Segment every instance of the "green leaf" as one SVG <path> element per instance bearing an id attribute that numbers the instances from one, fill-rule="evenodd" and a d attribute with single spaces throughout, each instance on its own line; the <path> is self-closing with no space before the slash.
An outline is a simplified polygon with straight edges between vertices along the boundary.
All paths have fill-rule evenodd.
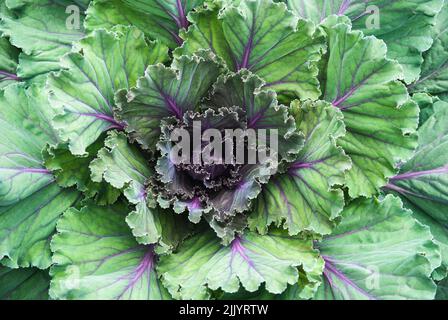
<path id="1" fill-rule="evenodd" d="M 204 219 L 208 222 L 210 227 L 221 240 L 221 244 L 226 246 L 230 244 L 237 236 L 245 231 L 247 227 L 247 216 L 243 213 L 235 213 L 228 215 L 218 214 L 220 213 L 212 210 L 208 213 L 204 214 Z"/>
<path id="2" fill-rule="evenodd" d="M 444 280 L 438 283 L 438 285 L 436 297 L 435 299 L 440 300 L 448 300 L 448 278 L 445 278 Z"/>
<path id="3" fill-rule="evenodd" d="M 79 30 L 67 22 L 71 13 L 66 13 L 67 6 L 75 3 L 74 1 L 64 0 L 53 1 L 49 0 L 38 0 L 26 4 L 16 12 L 2 12 L 2 20 L 0 23 L 0 30 L 5 35 L 9 37 L 12 44 L 23 51 L 19 58 L 20 62 L 18 70 L 18 75 L 23 79 L 29 79 L 61 68 L 60 60 L 62 56 L 70 51 L 74 41 L 77 41 L 84 36 L 82 20 L 84 15 L 80 12 Z"/>
<path id="4" fill-rule="evenodd" d="M 86 12 L 85 27 L 87 31 L 92 32 L 99 29 L 111 29 L 117 25 L 134 26 L 141 30 L 147 35 L 154 26 L 154 24 L 147 15 L 132 8 L 124 4 L 124 0 L 93 0 Z M 169 38 L 169 43 L 171 43 L 171 38 Z"/>
<path id="5" fill-rule="evenodd" d="M 222 26 L 222 20 L 219 19 L 219 12 L 222 7 L 221 3 L 217 1 L 207 3 L 207 5 L 199 8 L 194 12 L 190 13 L 188 18 L 192 21 L 192 23 L 187 32 L 181 32 L 180 35 L 185 40 L 181 46 L 174 51 L 174 56 L 179 56 L 183 54 L 188 55 L 205 48 L 210 48 L 213 53 L 220 57 L 233 69 L 235 69 L 235 65 L 230 47 L 225 37 Z"/>
<path id="6" fill-rule="evenodd" d="M 180 29 L 187 29 L 189 25 L 187 15 L 196 7 L 200 6 L 206 0 L 120 0 L 96 0 L 89 8 L 87 12 L 86 27 L 89 31 L 100 28 L 109 28 L 117 24 L 130 25 L 134 25 L 145 32 L 151 39 L 158 39 L 172 49 L 182 44 L 182 39 L 178 36 Z"/>
<path id="7" fill-rule="evenodd" d="M 439 97 L 440 99 L 446 102 L 448 102 L 448 92 L 446 93 L 440 94 Z"/>
<path id="8" fill-rule="evenodd" d="M 54 265 L 50 272 L 52 279 L 50 290 L 50 296 L 55 299 L 84 299 L 151 300 L 170 299 L 169 294 L 160 283 L 158 274 L 155 269 L 157 259 L 152 246 L 144 246 L 137 243 L 124 220 L 128 209 L 120 204 L 112 207 L 99 207 L 91 204 L 79 211 L 72 209 L 65 213 L 57 225 L 58 234 L 54 236 L 51 246 L 54 253 L 53 260 Z"/>
<path id="9" fill-rule="evenodd" d="M 53 178 L 50 173 L 43 165 L 41 152 L 47 143 L 55 145 L 58 141 L 55 133 L 49 123 L 53 113 L 47 101 L 42 88 L 34 85 L 27 89 L 21 84 L 7 86 L 5 90 L 0 92 L 0 134 L 2 138 L 0 142 L 0 206 L 10 205 L 23 199 L 52 182 Z"/>
<path id="10" fill-rule="evenodd" d="M 51 264 L 51 254 L 49 245 L 51 237 L 55 230 L 56 223 L 62 213 L 74 204 L 78 198 L 78 193 L 69 189 L 60 189 L 56 184 L 49 184 L 36 191 L 31 195 L 17 203 L 12 205 L 0 207 L 0 259 L 3 264 L 14 268 L 34 266 L 43 269 L 48 268 Z"/>
<path id="11" fill-rule="evenodd" d="M 415 93 L 412 97 L 413 100 L 417 103 L 420 110 L 419 119 L 419 126 L 423 125 L 434 113 L 434 104 L 435 104 L 440 100 L 436 97 L 434 97 L 429 95 L 425 93 Z"/>
<path id="12" fill-rule="evenodd" d="M 30 3 L 35 3 L 41 1 L 39 0 L 6 0 L 5 2 L 7 7 L 10 9 L 16 9 Z M 81 9 L 86 9 L 90 1 L 91 0 L 73 0 L 69 1 L 63 0 L 55 0 L 52 2 L 59 3 L 66 5 L 72 4 L 77 6 Z M 41 2 L 46 3 L 46 0 L 44 0 Z"/>
<path id="13" fill-rule="evenodd" d="M 10 43 L 6 38 L 0 38 L 0 89 L 5 87 L 10 84 L 21 80 L 17 75 L 17 71 L 18 57 L 19 52 L 17 48 L 13 47 Z"/>
<path id="14" fill-rule="evenodd" d="M 263 186 L 262 192 L 255 202 L 253 212 L 249 217 L 249 225 L 251 229 L 256 229 L 262 233 L 266 233 L 269 225 L 275 223 L 278 227 L 285 220 L 284 228 L 289 230 L 289 235 L 295 235 L 304 231 L 310 231 L 322 234 L 330 234 L 333 225 L 333 221 L 343 209 L 344 201 L 342 190 L 333 190 L 333 185 L 344 185 L 344 171 L 350 168 L 350 161 L 341 148 L 336 146 L 336 140 L 344 135 L 345 131 L 341 112 L 326 102 L 318 102 L 314 104 L 306 101 L 301 107 L 298 101 L 291 104 L 292 111 L 295 115 L 298 129 L 305 134 L 305 145 L 295 160 L 287 166 L 286 172 L 273 177 L 267 185 Z"/>
<path id="15" fill-rule="evenodd" d="M 174 298 L 191 299 L 201 299 L 208 298 L 210 294 L 207 289 L 216 290 L 220 288 L 226 292 L 233 293 L 238 291 L 241 283 L 246 290 L 252 292 L 257 290 L 262 283 L 266 283 L 266 289 L 270 292 L 278 294 L 283 292 L 288 284 L 293 284 L 298 281 L 298 266 L 302 266 L 305 272 L 322 268 L 322 260 L 318 258 L 315 250 L 313 250 L 311 241 L 307 241 L 294 238 L 288 238 L 284 233 L 276 232 L 263 236 L 250 232 L 242 236 L 235 238 L 229 246 L 222 246 L 219 239 L 212 232 L 202 232 L 184 242 L 176 253 L 161 257 L 157 270 L 161 273 L 163 282 Z"/>
<path id="16" fill-rule="evenodd" d="M 115 131 L 111 131 L 105 141 L 105 147 L 98 152 L 98 157 L 91 163 L 90 167 L 93 181 L 99 182 L 104 179 L 114 187 L 118 189 L 126 189 L 126 196 L 130 202 L 135 204 L 145 199 L 146 195 L 146 184 L 149 178 L 154 174 L 153 170 L 148 167 L 149 163 L 144 156 L 135 145 L 129 144 L 125 135 Z"/>
<path id="17" fill-rule="evenodd" d="M 448 145 L 448 103 L 439 101 L 434 106 L 434 113 L 423 125 L 419 130 L 419 145 L 413 157 L 405 164 L 401 166 L 399 174 L 390 179 L 389 184 L 384 188 L 388 192 L 392 192 L 400 196 L 404 201 L 406 206 L 413 210 L 417 219 L 429 226 L 435 238 L 439 243 L 442 249 L 442 254 L 445 265 L 448 266 L 448 218 L 447 214 L 448 208 L 448 155 L 447 151 Z"/>
<path id="18" fill-rule="evenodd" d="M 44 161 L 45 167 L 53 173 L 59 186 L 66 188 L 75 186 L 80 191 L 89 199 L 93 199 L 98 205 L 106 205 L 115 203 L 122 191 L 115 188 L 105 181 L 95 182 L 91 180 L 91 173 L 89 167 L 90 163 L 94 160 L 98 152 L 104 145 L 104 138 L 102 137 L 86 149 L 88 155 L 84 156 L 75 156 L 71 154 L 66 144 L 50 147 L 44 151 Z"/>
<path id="19" fill-rule="evenodd" d="M 448 13 L 448 2 L 445 1 L 445 3 L 435 22 L 435 26 L 433 31 L 434 41 L 432 46 L 424 55 L 424 61 L 420 78 L 409 87 L 410 91 L 415 92 L 425 92 L 436 95 L 448 94 Z"/>
<path id="20" fill-rule="evenodd" d="M 161 119 L 168 117 L 174 117 L 181 119 L 186 111 L 195 110 L 203 97 L 217 79 L 219 67 L 211 53 L 204 51 L 197 55 L 189 56 L 183 56 L 174 60 L 171 69 L 160 64 L 149 66 L 144 76 L 138 80 L 137 86 L 127 92 L 123 90 L 117 94 L 118 116 L 126 123 L 126 131 L 146 149 L 154 151 L 161 132 Z"/>
<path id="21" fill-rule="evenodd" d="M 398 0 L 394 1 L 386 0 L 329 0 L 285 0 L 292 11 L 302 17 L 310 19 L 318 24 L 327 17 L 333 14 L 346 15 L 352 20 L 354 29 L 360 30 L 366 35 L 373 35 L 379 39 L 384 40 L 388 48 L 388 57 L 397 60 L 404 68 L 404 76 L 407 83 L 415 81 L 419 76 L 423 60 L 422 53 L 429 49 L 432 43 L 432 28 L 435 22 L 435 18 L 443 3 L 443 0 Z"/>
<path id="22" fill-rule="evenodd" d="M 441 252 L 442 260 L 442 265 L 433 273 L 432 278 L 435 280 L 439 280 L 444 278 L 448 269 L 448 230 L 445 222 L 442 220 L 434 218 L 423 209 L 407 199 L 406 197 L 400 196 L 403 202 L 405 207 L 411 210 L 414 218 L 424 225 L 429 227 L 434 238 L 434 242 L 439 246 Z M 400 195 L 399 193 L 395 193 L 396 195 Z"/>
<path id="23" fill-rule="evenodd" d="M 191 14 L 191 18 L 195 23 L 182 36 L 185 40 L 184 46 L 177 52 L 184 54 L 193 52 L 199 48 L 209 48 L 226 62 L 228 68 L 235 72 L 245 68 L 258 75 L 266 82 L 265 86 L 278 92 L 295 95 L 303 99 L 309 98 L 316 99 L 320 96 L 319 84 L 317 78 L 318 70 L 316 65 L 323 50 L 323 39 L 319 33 L 315 34 L 315 29 L 312 23 L 303 20 L 299 20 L 282 4 L 274 3 L 270 0 L 250 0 L 237 3 L 226 3 L 220 12 L 216 6 L 200 10 L 195 14 Z"/>
<path id="24" fill-rule="evenodd" d="M 157 215 L 154 209 L 150 209 L 147 202 L 148 198 L 146 189 L 149 178 L 154 174 L 153 170 L 148 167 L 147 161 L 139 150 L 133 145 L 128 144 L 126 136 L 121 133 L 117 133 L 112 131 L 107 138 L 105 142 L 105 147 L 98 152 L 98 157 L 91 163 L 90 167 L 93 181 L 100 183 L 103 179 L 116 188 L 124 191 L 127 198 L 130 202 L 136 205 L 136 211 L 132 212 L 126 219 L 132 230 L 134 235 L 139 239 L 139 242 L 148 244 L 157 242 L 161 235 L 161 228 L 155 215 Z"/>
<path id="25" fill-rule="evenodd" d="M 401 67 L 395 62 L 386 58 L 386 46 L 383 42 L 372 37 L 364 37 L 360 31 L 351 31 L 349 26 L 343 23 L 339 23 L 326 29 L 329 37 L 329 55 L 327 69 L 324 99 L 343 111 L 347 134 L 339 140 L 339 144 L 351 158 L 353 163 L 352 169 L 348 171 L 346 184 L 351 197 L 364 196 L 370 196 L 377 193 L 378 188 L 384 186 L 387 182 L 387 178 L 392 176 L 396 173 L 395 164 L 400 161 L 405 161 L 410 157 L 417 144 L 417 139 L 414 133 L 418 123 L 418 108 L 414 102 L 407 102 L 408 98 L 405 86 L 398 80 L 401 76 Z"/>
<path id="26" fill-rule="evenodd" d="M 308 300 L 314 297 L 316 291 L 320 285 L 320 281 L 315 282 L 311 282 L 307 278 L 303 279 L 299 279 L 299 284 L 294 285 L 290 286 L 280 295 L 271 293 L 265 290 L 263 287 L 255 292 L 249 292 L 242 289 L 236 293 L 225 293 L 219 297 L 219 300 L 286 300 Z"/>
<path id="27" fill-rule="evenodd" d="M 271 293 L 266 290 L 263 285 L 256 292 L 248 292 L 242 288 L 236 293 L 228 293 L 224 292 L 219 296 L 219 300 L 308 300 L 314 297 L 315 294 L 321 283 L 322 266 L 320 265 L 313 271 L 304 272 L 299 269 L 299 279 L 297 284 L 288 286 L 286 290 L 280 295 Z"/>
<path id="28" fill-rule="evenodd" d="M 26 269 L 12 269 L 0 266 L 0 300 L 48 300 L 48 292 L 50 280 L 48 273 L 34 268 Z"/>
<path id="29" fill-rule="evenodd" d="M 432 236 L 428 227 L 422 225 L 413 218 L 411 212 L 402 208 L 402 203 L 398 198 L 388 195 L 381 202 L 374 198 L 356 200 L 346 207 L 342 214 L 343 218 L 341 224 L 333 231 L 332 235 L 324 238 L 317 246 L 325 262 L 324 281 L 317 293 L 315 299 L 345 300 L 372 299 L 433 299 L 437 288 L 430 277 L 434 269 L 440 265 L 440 252 L 437 246 L 432 240 Z"/>
<path id="30" fill-rule="evenodd" d="M 135 28 L 117 27 L 111 31 L 99 30 L 80 41 L 77 47 L 79 52 L 73 52 L 64 57 L 64 64 L 67 69 L 49 76 L 48 85 L 50 92 L 50 102 L 59 114 L 54 120 L 55 126 L 59 129 L 61 138 L 69 143 L 70 151 L 76 155 L 84 155 L 87 147 L 96 141 L 103 132 L 113 128 L 122 128 L 122 124 L 113 119 L 114 95 L 116 91 L 134 86 L 138 77 L 143 75 L 146 66 L 167 60 L 167 48 L 157 42 L 147 44 L 143 34 Z"/>

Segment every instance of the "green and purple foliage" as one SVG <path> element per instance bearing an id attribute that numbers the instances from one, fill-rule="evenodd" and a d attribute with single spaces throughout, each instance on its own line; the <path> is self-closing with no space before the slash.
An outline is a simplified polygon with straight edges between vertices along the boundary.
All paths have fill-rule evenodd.
<path id="1" fill-rule="evenodd" d="M 448 296 L 448 6 L 445 0 L 284 0 L 0 0 L 0 299 L 314 299 L 337 300 L 362 299 L 444 299 Z M 219 130 L 248 128 L 278 130 L 278 161 L 253 164 L 174 164 L 170 157 L 173 145 L 169 135 L 175 127 L 191 130 L 194 121 Z"/>

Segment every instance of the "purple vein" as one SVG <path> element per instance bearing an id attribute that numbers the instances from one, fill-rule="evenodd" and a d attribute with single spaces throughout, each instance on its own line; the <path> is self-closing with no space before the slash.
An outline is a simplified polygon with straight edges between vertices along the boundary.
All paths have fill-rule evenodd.
<path id="1" fill-rule="evenodd" d="M 334 266 L 331 261 L 331 258 L 326 256 L 322 256 L 325 262 L 325 267 L 324 272 L 328 280 L 330 278 L 329 273 L 333 274 L 338 278 L 346 285 L 350 286 L 351 287 L 371 300 L 377 300 L 377 298 L 373 296 L 358 286 L 350 279 L 343 273 Z M 329 280 L 331 286 L 333 287 L 333 282 Z"/>
<path id="2" fill-rule="evenodd" d="M 369 74 L 358 84 L 352 87 L 351 88 L 345 95 L 340 98 L 337 97 L 332 103 L 333 105 L 337 107 L 351 96 L 352 96 L 355 91 L 365 84 L 366 84 L 369 79 L 377 72 L 383 68 L 386 64 L 383 64 L 383 65 L 373 71 Z M 359 71 L 359 67 L 360 65 L 358 63 L 357 70 L 355 73 L 352 78 L 354 78 L 358 71 Z M 340 107 L 341 110 L 344 110 L 350 108 L 348 107 Z M 338 92 L 339 94 L 339 90 L 338 88 Z"/>
<path id="3" fill-rule="evenodd" d="M 147 192 L 145 188 L 143 187 L 142 187 L 138 195 L 138 199 L 141 201 L 146 201 L 147 196 Z"/>
<path id="4" fill-rule="evenodd" d="M 201 207 L 201 203 L 199 197 L 194 197 L 191 201 L 191 202 L 187 204 L 187 206 L 190 211 L 198 209 L 202 208 Z"/>
<path id="5" fill-rule="evenodd" d="M 237 254 L 239 254 L 243 259 L 252 269 L 256 270 L 253 261 L 248 257 L 246 253 L 246 249 L 244 247 L 241 242 L 241 238 L 237 236 L 232 242 L 231 245 L 232 259 L 233 261 L 233 257 Z"/>
<path id="6" fill-rule="evenodd" d="M 355 91 L 362 85 L 360 84 L 351 88 L 345 95 L 340 98 L 335 98 L 338 100 L 334 100 L 332 103 L 333 105 L 337 107 L 342 103 L 347 100 L 350 96 L 352 96 Z"/>
<path id="7" fill-rule="evenodd" d="M 182 111 L 178 106 L 174 100 L 173 98 L 161 91 L 160 92 L 167 105 L 172 113 L 179 119 L 183 118 L 182 117 Z"/>
<path id="8" fill-rule="evenodd" d="M 408 86 L 408 89 L 412 90 L 414 87 L 423 82 L 436 76 L 440 74 L 443 70 L 444 69 L 448 68 L 448 61 L 447 59 L 445 63 L 444 63 L 439 67 L 438 68 L 427 75 L 426 76 L 422 76 L 419 80 Z"/>
<path id="9" fill-rule="evenodd" d="M 0 70 L 0 75 L 4 75 L 5 77 L 10 79 L 13 80 L 17 81 L 21 81 L 21 78 L 14 74 L 4 71 Z"/>
<path id="10" fill-rule="evenodd" d="M 141 261 L 133 273 L 133 276 L 129 283 L 124 289 L 121 294 L 117 297 L 117 300 L 121 298 L 129 289 L 134 287 L 135 285 L 141 278 L 145 273 L 152 270 L 153 269 L 155 254 L 154 256 L 153 246 L 150 246 L 150 248 Z"/>
<path id="11" fill-rule="evenodd" d="M 416 197 L 421 199 L 438 202 L 441 203 L 447 203 L 444 199 L 431 198 L 427 196 L 410 191 L 389 183 L 386 186 L 382 187 L 399 193 L 405 196 L 408 195 Z"/>
<path id="12" fill-rule="evenodd" d="M 427 175 L 438 174 L 447 174 L 448 172 L 448 165 L 443 167 L 430 170 L 419 171 L 415 172 L 410 172 L 398 175 L 390 179 L 391 180 L 393 181 L 398 180 L 407 180 Z"/>
<path id="13" fill-rule="evenodd" d="M 110 116 L 98 113 L 78 113 L 78 115 L 83 116 L 93 117 L 97 119 L 109 122 L 112 124 L 112 128 L 120 129 L 120 130 L 124 129 L 124 124 L 121 123 L 117 121 L 112 117 Z"/>
<path id="14" fill-rule="evenodd" d="M 314 167 L 314 165 L 320 163 L 324 162 L 327 158 L 323 159 L 315 160 L 314 161 L 308 162 L 298 162 L 294 163 L 290 166 L 289 170 L 302 169 L 308 169 Z"/>
<path id="15" fill-rule="evenodd" d="M 181 0 L 177 0 L 177 8 L 179 16 L 179 20 L 180 24 L 179 23 L 179 28 L 183 28 L 187 29 L 188 27 L 188 20 L 187 20 L 184 8 L 181 2 Z"/>
<path id="16" fill-rule="evenodd" d="M 420 196 L 414 193 L 399 187 L 389 183 L 390 184 L 385 185 L 384 188 L 395 191 L 401 194 L 409 194 L 417 196 Z"/>
<path id="17" fill-rule="evenodd" d="M 51 171 L 41 168 L 0 168 L 0 170 L 9 171 L 16 171 L 20 173 L 28 173 L 45 174 L 51 174 Z"/>
<path id="18" fill-rule="evenodd" d="M 248 128 L 253 128 L 253 127 L 263 116 L 266 111 L 266 108 L 265 110 L 261 110 L 256 113 L 250 120 L 248 124 Z"/>
<path id="19" fill-rule="evenodd" d="M 344 0 L 341 5 L 338 11 L 338 15 L 343 15 L 349 7 L 351 3 L 351 0 Z"/>
<path id="20" fill-rule="evenodd" d="M 363 226 L 359 228 L 351 230 L 338 234 L 327 236 L 323 239 L 326 241 L 329 241 L 345 237 L 345 236 L 349 236 L 360 232 L 367 231 L 368 231 L 377 225 L 387 220 L 388 220 L 389 216 L 385 218 L 377 221 L 371 224 Z M 318 243 L 315 243 L 316 247 L 320 247 Z"/>
<path id="21" fill-rule="evenodd" d="M 26 173 L 30 173 L 47 174 L 51 174 L 51 172 L 50 171 L 46 169 L 30 168 L 24 168 L 19 171 Z"/>
<path id="22" fill-rule="evenodd" d="M 242 61 L 240 65 L 239 69 L 247 68 L 249 63 L 250 51 L 251 53 L 252 47 L 251 49 L 253 38 L 252 40 L 252 36 L 249 40 L 249 42 L 245 47 Z"/>
<path id="23" fill-rule="evenodd" d="M 155 1 L 162 11 L 164 12 L 173 19 L 177 26 L 181 25 L 180 24 L 180 22 L 177 16 L 176 16 L 167 9 L 163 4 L 156 0 Z"/>
<path id="24" fill-rule="evenodd" d="M 253 48 L 254 32 L 255 25 L 255 21 L 252 21 L 249 38 L 245 46 L 241 63 L 238 69 L 248 68 L 249 64 L 250 55 Z M 255 17 L 253 17 L 253 20 L 255 20 Z"/>
<path id="25" fill-rule="evenodd" d="M 182 45 L 183 41 L 177 34 L 168 28 L 162 23 L 156 21 L 156 22 L 160 28 L 164 29 L 167 32 L 172 36 L 178 45 Z M 156 0 L 155 1 L 162 11 L 164 11 L 167 15 L 171 17 L 179 28 L 180 28 L 181 23 L 178 18 L 164 7 L 165 6 L 158 1 Z M 131 22 L 130 19 L 126 19 L 130 22 Z"/>
<path id="26" fill-rule="evenodd" d="M 283 188 L 276 178 L 274 178 L 273 181 L 279 191 L 281 196 L 283 200 L 286 204 L 287 208 L 287 213 L 290 220 L 291 221 L 293 221 L 292 216 L 291 204 L 288 199 L 288 198 L 285 193 Z"/>

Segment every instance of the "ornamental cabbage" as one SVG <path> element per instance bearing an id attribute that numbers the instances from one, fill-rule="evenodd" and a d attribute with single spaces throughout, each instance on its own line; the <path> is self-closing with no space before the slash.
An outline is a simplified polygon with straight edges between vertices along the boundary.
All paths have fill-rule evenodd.
<path id="1" fill-rule="evenodd" d="M 282 299 L 286 300 L 415 299 L 447 298 L 448 254 L 448 48 L 447 24 L 448 4 L 442 0 L 353 1 L 269 0 L 4 0 L 0 5 L 0 262 L 0 299 Z M 182 139 L 172 139 L 180 131 Z"/>

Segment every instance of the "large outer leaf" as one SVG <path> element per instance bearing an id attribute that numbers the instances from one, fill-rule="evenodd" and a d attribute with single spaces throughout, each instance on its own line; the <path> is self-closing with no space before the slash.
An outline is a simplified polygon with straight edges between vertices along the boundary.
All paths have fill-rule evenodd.
<path id="1" fill-rule="evenodd" d="M 52 278 L 50 290 L 50 297 L 57 299 L 134 299 L 147 300 L 170 299 L 169 295 L 159 282 L 155 267 L 157 259 L 152 246 L 142 246 L 136 242 L 125 222 L 125 217 L 127 213 L 126 207 L 118 205 L 111 207 L 99 207 L 90 205 L 79 211 L 72 209 L 63 215 L 57 226 L 58 233 L 53 239 L 51 246 L 54 253 L 53 260 L 55 264 L 50 271 Z"/>
<path id="2" fill-rule="evenodd" d="M 137 87 L 133 88 L 126 93 L 124 90 L 117 94 L 117 101 L 119 108 L 117 112 L 119 116 L 127 125 L 126 130 L 145 148 L 154 149 L 161 132 L 161 119 L 168 117 L 174 117 L 181 119 L 186 111 L 195 110 L 206 92 L 217 79 L 219 68 L 211 53 L 201 52 L 200 55 L 194 55 L 190 57 L 184 56 L 174 60 L 171 69 L 160 64 L 151 66 L 147 69 L 144 76 L 138 80 Z"/>
<path id="3" fill-rule="evenodd" d="M 189 24 L 187 17 L 188 13 L 205 1 L 203 0 L 106 0 L 94 1 L 87 12 L 86 27 L 89 31 L 101 27 L 110 27 L 117 24 L 134 25 L 138 27 L 153 39 L 158 39 L 170 47 L 173 48 L 182 44 L 182 39 L 178 36 L 180 29 L 186 29 Z"/>
<path id="4" fill-rule="evenodd" d="M 15 74 L 17 73 L 18 55 L 19 54 L 18 49 L 12 46 L 9 41 L 5 38 L 0 38 L 0 88 L 3 88 L 10 84 L 20 80 L 20 78 Z"/>
<path id="5" fill-rule="evenodd" d="M 203 232 L 184 242 L 176 253 L 162 257 L 157 270 L 162 274 L 163 282 L 175 298 L 192 299 L 201 299 L 209 297 L 209 293 L 207 289 L 216 290 L 220 288 L 226 292 L 237 292 L 241 283 L 245 289 L 251 292 L 256 291 L 262 283 L 266 283 L 266 289 L 273 293 L 282 293 L 286 288 L 287 284 L 293 284 L 298 281 L 298 266 L 302 266 L 305 271 L 314 271 L 322 268 L 322 260 L 318 258 L 316 252 L 312 248 L 311 241 L 306 241 L 295 238 L 289 238 L 283 233 L 275 232 L 269 235 L 261 236 L 255 233 L 249 232 L 242 236 L 235 238 L 229 246 L 222 246 L 212 232 Z"/>
<path id="6" fill-rule="evenodd" d="M 126 219 L 126 221 L 131 228 L 133 234 L 141 244 L 151 244 L 159 242 L 161 246 L 171 250 L 189 231 L 188 224 L 182 216 L 176 216 L 169 212 L 166 212 L 157 207 L 152 194 L 148 194 L 146 189 L 148 181 L 154 174 L 154 171 L 148 167 L 148 162 L 136 146 L 129 144 L 125 135 L 121 133 L 111 132 L 105 142 L 105 148 L 101 149 L 98 154 L 98 158 L 93 161 L 90 167 L 92 172 L 92 177 L 93 181 L 100 182 L 104 179 L 115 188 L 120 189 L 124 189 L 124 194 L 131 203 L 136 205 L 136 210 L 130 213 Z M 173 226 L 177 230 L 171 230 Z"/>
<path id="7" fill-rule="evenodd" d="M 412 92 L 424 92 L 443 95 L 448 93 L 448 2 L 446 1 L 441 11 L 437 17 L 435 27 L 433 32 L 434 38 L 434 42 L 431 48 L 424 55 L 424 61 L 420 78 L 409 87 Z"/>
<path id="8" fill-rule="evenodd" d="M 434 298 L 436 287 L 430 276 L 434 269 L 440 265 L 440 253 L 438 247 L 433 243 L 431 234 L 428 227 L 422 225 L 412 218 L 411 212 L 403 209 L 401 201 L 395 197 L 388 195 L 383 201 L 379 201 L 374 198 L 354 201 L 344 210 L 342 223 L 334 230 L 332 235 L 325 238 L 317 245 L 325 261 L 324 281 L 315 298 L 340 300 L 349 299 L 430 299 Z"/>
<path id="9" fill-rule="evenodd" d="M 344 181 L 344 171 L 350 168 L 350 161 L 341 149 L 335 145 L 336 140 L 344 135 L 345 131 L 341 112 L 325 102 L 319 102 L 315 104 L 306 102 L 301 108 L 297 102 L 292 104 L 293 111 L 296 115 L 298 128 L 305 134 L 305 145 L 294 162 L 289 165 L 285 173 L 273 177 L 267 185 L 263 186 L 262 192 L 255 202 L 253 213 L 249 218 L 249 224 L 251 228 L 263 233 L 267 233 L 267 227 L 272 223 L 279 225 L 285 220 L 285 226 L 291 235 L 304 231 L 311 231 L 323 234 L 330 234 L 334 220 L 342 210 L 344 205 L 343 194 L 341 190 L 332 190 L 333 185 L 342 185 Z"/>
<path id="10" fill-rule="evenodd" d="M 299 20 L 281 4 L 274 3 L 270 0 L 247 0 L 234 5 L 229 2 L 225 3 L 224 8 L 220 13 L 215 6 L 201 10 L 196 14 L 192 14 L 191 19 L 196 23 L 182 36 L 186 42 L 178 52 L 185 53 L 190 53 L 200 48 L 210 48 L 225 61 L 230 70 L 235 71 L 245 68 L 258 75 L 266 81 L 265 86 L 282 93 L 291 93 L 302 98 L 317 98 L 320 94 L 316 64 L 323 49 L 323 40 L 319 35 L 315 35 L 315 30 L 313 25 L 303 20 Z"/>
<path id="11" fill-rule="evenodd" d="M 388 49 L 388 58 L 397 59 L 404 67 L 406 83 L 410 83 L 418 78 L 423 60 L 422 53 L 430 48 L 432 41 L 431 33 L 435 18 L 444 0 L 348 0 L 285 0 L 291 10 L 302 17 L 308 18 L 317 23 L 321 22 L 326 17 L 333 14 L 349 16 L 353 23 L 354 29 L 361 30 L 367 35 L 373 35 L 386 42 Z M 379 28 L 371 27 L 370 23 L 373 5 L 379 10 Z"/>
<path id="12" fill-rule="evenodd" d="M 51 93 L 50 101 L 54 108 L 58 110 L 59 114 L 54 120 L 55 125 L 60 131 L 60 135 L 63 140 L 69 141 L 70 151 L 76 155 L 83 155 L 87 147 L 98 139 L 101 133 L 112 128 L 119 128 L 123 126 L 113 118 L 114 94 L 118 90 L 134 86 L 138 77 L 142 75 L 148 65 L 167 60 L 167 48 L 157 42 L 147 44 L 143 34 L 135 28 L 116 27 L 113 31 L 98 30 L 79 42 L 78 48 L 81 52 L 73 52 L 64 57 L 64 64 L 68 69 L 49 76 L 48 86 Z"/>
<path id="13" fill-rule="evenodd" d="M 402 166 L 398 175 L 392 178 L 386 188 L 387 191 L 397 193 L 404 201 L 406 206 L 413 210 L 417 218 L 423 223 L 429 226 L 436 240 L 438 240 L 442 249 L 444 263 L 448 267 L 448 151 L 448 103 L 443 102 L 439 102 L 434 105 L 434 113 L 423 125 L 419 130 L 419 145 L 415 154 L 406 164 Z"/>
<path id="14" fill-rule="evenodd" d="M 32 268 L 28 269 L 12 269 L 0 266 L 0 300 L 48 300 L 48 291 L 50 280 L 47 272 Z"/>
<path id="15" fill-rule="evenodd" d="M 51 264 L 51 256 L 49 244 L 55 229 L 56 223 L 62 213 L 70 207 L 78 199 L 78 193 L 68 189 L 60 189 L 55 183 L 42 187 L 31 195 L 17 203 L 12 205 L 0 207 L 0 259 L 3 264 L 13 267 L 25 267 L 34 266 L 43 269 L 48 268 Z"/>
<path id="16" fill-rule="evenodd" d="M 386 59 L 386 47 L 383 42 L 372 37 L 364 37 L 360 31 L 350 31 L 350 27 L 343 23 L 336 24 L 326 28 L 329 39 L 329 52 L 324 99 L 343 111 L 347 133 L 345 137 L 341 138 L 339 143 L 351 158 L 353 162 L 353 168 L 347 172 L 347 185 L 349 189 L 350 196 L 355 197 L 362 195 L 369 196 L 376 193 L 378 188 L 386 184 L 387 178 L 393 176 L 396 171 L 394 167 L 397 162 L 408 159 L 416 146 L 417 139 L 414 133 L 418 123 L 418 109 L 415 103 L 405 103 L 408 98 L 406 89 L 402 83 L 397 81 L 401 76 L 401 68 L 396 62 Z"/>
<path id="17" fill-rule="evenodd" d="M 2 138 L 0 142 L 0 206 L 10 205 L 23 199 L 52 182 L 53 178 L 48 170 L 43 167 L 41 152 L 47 143 L 54 144 L 58 142 L 54 131 L 49 124 L 53 113 L 40 87 L 34 86 L 27 89 L 21 84 L 8 86 L 4 91 L 0 92 L 0 134 Z"/>
<path id="18" fill-rule="evenodd" d="M 26 4 L 16 12 L 2 12 L 2 20 L 0 23 L 0 29 L 5 35 L 10 37 L 11 43 L 17 47 L 22 49 L 23 53 L 20 56 L 20 65 L 18 69 L 18 75 L 24 79 L 32 78 L 50 71 L 59 70 L 61 67 L 60 60 L 62 56 L 71 50 L 72 43 L 80 39 L 84 36 L 82 22 L 81 20 L 79 25 L 81 29 L 68 29 L 66 22 L 70 14 L 66 13 L 67 6 L 77 4 L 75 1 L 67 0 L 60 0 L 56 1 L 48 0 L 38 0 Z M 80 11 L 80 18 L 83 19 L 83 13 Z"/>
<path id="19" fill-rule="evenodd" d="M 54 131 L 49 124 L 53 113 L 48 103 L 41 87 L 33 85 L 28 90 L 21 84 L 9 86 L 0 93 L 0 134 L 2 138 L 0 145 L 0 258 L 2 262 L 13 267 L 22 266 L 36 266 L 40 268 L 47 268 L 50 264 L 49 239 L 53 233 L 58 218 L 78 197 L 77 193 L 70 190 L 62 190 L 53 183 L 54 179 L 50 172 L 43 167 L 42 151 L 47 143 L 54 144 L 58 142 Z"/>

